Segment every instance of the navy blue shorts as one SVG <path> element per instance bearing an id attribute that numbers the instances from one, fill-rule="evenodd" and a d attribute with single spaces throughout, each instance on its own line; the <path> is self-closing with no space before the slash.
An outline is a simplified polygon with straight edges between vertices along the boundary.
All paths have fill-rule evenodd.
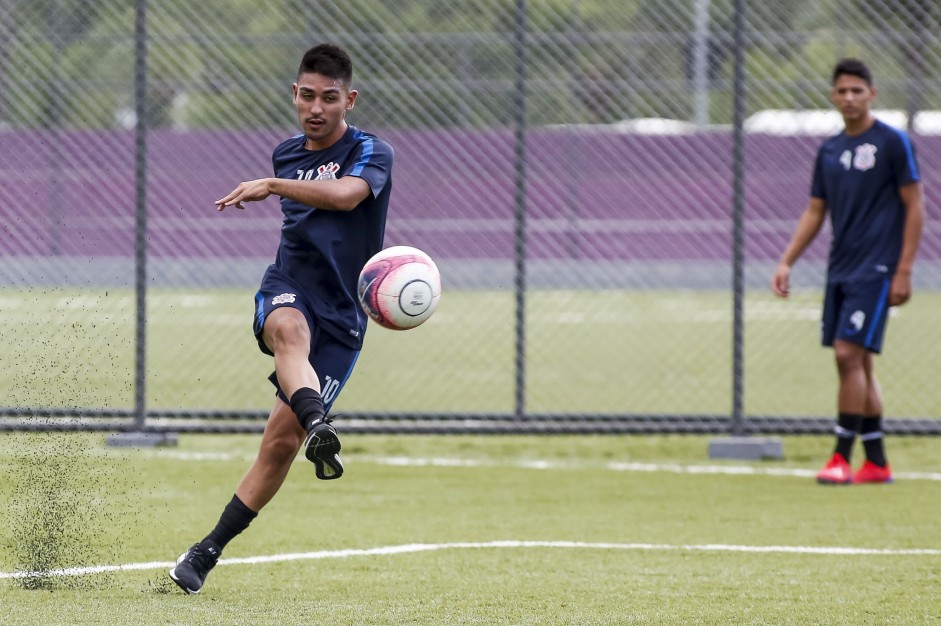
<path id="1" fill-rule="evenodd" d="M 872 281 L 845 283 L 828 283 L 826 289 L 821 330 L 821 340 L 823 345 L 832 346 L 835 340 L 843 340 L 860 345 L 875 353 L 880 353 L 889 309 L 889 295 L 891 280 L 886 278 Z"/>
<path id="2" fill-rule="evenodd" d="M 301 311 L 307 321 L 311 336 L 309 360 L 320 381 L 325 413 L 329 411 L 352 372 L 360 351 L 350 347 L 323 330 L 317 322 L 309 304 L 298 289 L 280 276 L 280 272 L 270 270 L 266 273 L 261 286 L 255 297 L 255 312 L 253 330 L 260 349 L 266 354 L 274 356 L 265 344 L 262 337 L 265 320 L 272 311 L 281 307 L 290 307 Z M 289 405 L 289 400 L 281 389 L 275 372 L 268 378 L 276 388 L 278 397 Z"/>

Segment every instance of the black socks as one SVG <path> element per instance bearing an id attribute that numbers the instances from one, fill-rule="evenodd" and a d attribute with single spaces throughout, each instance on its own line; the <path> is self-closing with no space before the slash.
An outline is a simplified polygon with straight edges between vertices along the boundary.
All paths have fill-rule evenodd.
<path id="1" fill-rule="evenodd" d="M 324 418 L 325 412 L 323 402 L 320 393 L 313 389 L 306 387 L 302 387 L 295 392 L 290 399 L 290 406 L 298 420 L 304 431 L 309 433 L 312 424 Z"/>
<path id="2" fill-rule="evenodd" d="M 257 517 L 257 513 L 246 506 L 235 494 L 232 499 L 226 506 L 216 526 L 204 540 L 210 540 L 217 544 L 220 550 L 233 538 L 247 528 L 253 519 Z"/>
<path id="3" fill-rule="evenodd" d="M 845 413 L 840 412 L 837 423 L 834 431 L 837 437 L 835 452 L 840 454 L 849 462 L 851 455 L 853 446 L 856 437 L 860 430 L 860 426 L 863 419 L 861 415 Z"/>
<path id="4" fill-rule="evenodd" d="M 884 448 L 884 438 L 882 430 L 882 416 L 876 416 L 874 417 L 864 417 L 861 421 L 861 425 L 860 432 L 867 459 L 872 462 L 884 468 L 887 464 Z"/>
<path id="5" fill-rule="evenodd" d="M 854 414 L 840 413 L 835 431 L 837 438 L 835 452 L 840 454 L 849 462 L 856 435 L 859 434 L 865 450 L 866 459 L 884 468 L 887 464 L 884 448 L 884 438 L 882 430 L 882 416 L 863 416 Z"/>

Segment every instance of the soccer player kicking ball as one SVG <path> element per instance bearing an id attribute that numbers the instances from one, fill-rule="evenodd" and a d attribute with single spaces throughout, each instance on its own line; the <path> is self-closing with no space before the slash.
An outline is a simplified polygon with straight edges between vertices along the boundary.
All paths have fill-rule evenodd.
<path id="1" fill-rule="evenodd" d="M 868 67 L 857 59 L 843 59 L 833 70 L 831 99 L 842 115 L 846 130 L 824 142 L 817 154 L 809 201 L 771 279 L 772 292 L 781 297 L 788 297 L 791 267 L 815 237 L 829 212 L 833 238 L 829 254 L 822 324 L 822 344 L 833 348 L 839 377 L 836 447 L 831 459 L 816 476 L 820 484 L 887 483 L 893 480 L 883 445 L 881 392 L 875 375 L 873 355 L 881 351 L 889 307 L 906 303 L 912 294 L 912 272 L 924 220 L 923 193 L 914 148 L 907 134 L 876 120 L 870 109 L 877 93 Z M 860 434 L 868 460 L 853 474 L 850 464 L 851 453 L 856 436 Z"/>
<path id="2" fill-rule="evenodd" d="M 364 263 L 381 249 L 391 188 L 392 148 L 380 139 L 347 124 L 345 116 L 353 107 L 358 94 L 352 87 L 352 62 L 344 50 L 332 44 L 321 44 L 304 53 L 293 89 L 293 100 L 302 133 L 279 144 L 272 153 L 275 177 L 243 182 L 216 203 L 219 211 L 275 195 L 279 196 L 284 217 L 276 263 L 268 267 L 255 298 L 254 332 L 261 350 L 274 357 L 274 372 L 270 377 L 278 396 L 267 422 L 256 459 L 242 479 L 212 532 L 181 555 L 169 575 L 188 594 L 198 593 L 227 543 L 244 530 L 279 490 L 301 446 L 320 480 L 341 478 L 344 469 L 339 454 L 341 446 L 328 412 L 354 367 L 363 343 L 367 320 L 357 301 L 357 280 Z"/>

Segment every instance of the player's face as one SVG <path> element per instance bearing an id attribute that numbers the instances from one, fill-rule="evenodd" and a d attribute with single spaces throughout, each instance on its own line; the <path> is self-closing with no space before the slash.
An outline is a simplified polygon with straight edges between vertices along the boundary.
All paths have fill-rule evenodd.
<path id="1" fill-rule="evenodd" d="M 357 95 L 356 90 L 351 90 L 340 80 L 313 73 L 303 73 L 298 77 L 298 81 L 293 86 L 294 103 L 299 123 L 308 140 L 307 147 L 311 149 L 322 149 L 328 147 L 340 139 L 346 130 L 345 115 L 348 110 L 352 109 Z"/>
<path id="2" fill-rule="evenodd" d="M 875 98 L 876 92 L 874 88 L 861 78 L 850 75 L 839 75 L 832 88 L 831 98 L 835 106 L 841 113 L 845 122 L 851 123 L 863 121 L 868 118 L 872 103 Z"/>

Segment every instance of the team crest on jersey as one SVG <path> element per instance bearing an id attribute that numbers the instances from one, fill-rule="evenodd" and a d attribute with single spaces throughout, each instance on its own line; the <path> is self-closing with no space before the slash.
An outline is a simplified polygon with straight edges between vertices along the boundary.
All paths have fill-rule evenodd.
<path id="1" fill-rule="evenodd" d="M 322 165 L 317 168 L 317 175 L 316 180 L 336 180 L 336 174 L 339 170 L 340 166 L 334 162 L 331 162 L 325 165 Z"/>
<path id="2" fill-rule="evenodd" d="M 285 293 L 279 295 L 272 298 L 272 305 L 276 305 L 288 303 L 294 303 L 296 298 L 295 294 L 291 293 Z"/>
<path id="3" fill-rule="evenodd" d="M 853 160 L 853 167 L 858 170 L 865 171 L 872 169 L 876 164 L 875 154 L 877 150 L 877 146 L 868 143 L 857 146 L 855 150 L 855 154 Z"/>

